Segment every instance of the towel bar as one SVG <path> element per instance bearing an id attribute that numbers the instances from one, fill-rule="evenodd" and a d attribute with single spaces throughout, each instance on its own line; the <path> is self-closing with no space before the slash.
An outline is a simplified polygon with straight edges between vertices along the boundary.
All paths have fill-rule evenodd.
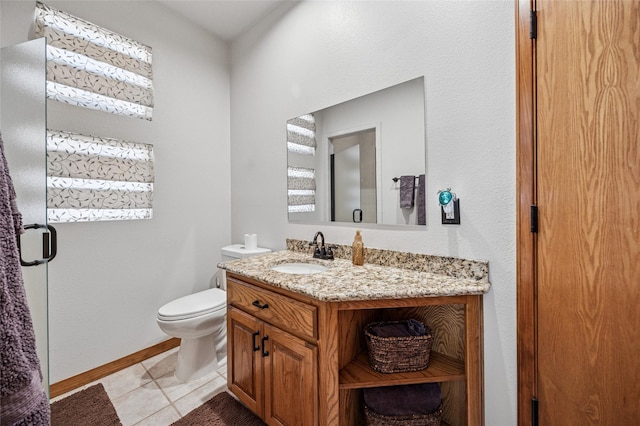
<path id="1" fill-rule="evenodd" d="M 395 177 L 391 179 L 395 182 L 397 182 L 401 179 L 399 177 Z M 420 177 L 418 176 L 414 176 L 415 179 L 417 179 Z"/>

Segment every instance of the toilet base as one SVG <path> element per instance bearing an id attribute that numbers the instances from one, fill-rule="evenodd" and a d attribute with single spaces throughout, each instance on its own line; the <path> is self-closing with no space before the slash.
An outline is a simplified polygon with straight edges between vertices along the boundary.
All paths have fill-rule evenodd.
<path id="1" fill-rule="evenodd" d="M 175 376 L 180 382 L 194 382 L 205 378 L 216 371 L 218 368 L 218 361 L 216 353 L 216 343 L 213 333 L 202 337 L 190 339 L 183 338 L 179 347 Z"/>

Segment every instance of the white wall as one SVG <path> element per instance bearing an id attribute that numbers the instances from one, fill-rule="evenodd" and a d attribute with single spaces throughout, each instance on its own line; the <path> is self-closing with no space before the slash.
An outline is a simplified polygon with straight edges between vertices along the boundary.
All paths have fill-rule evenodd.
<path id="1" fill-rule="evenodd" d="M 121 117 L 48 101 L 48 127 L 154 144 L 155 159 L 154 218 L 149 220 L 64 224 L 57 225 L 59 240 L 58 256 L 49 266 L 49 300 L 51 384 L 150 346 L 167 338 L 154 322 L 158 307 L 179 296 L 208 287 L 220 260 L 220 247 L 230 243 L 229 73 L 227 45 L 155 2 L 143 1 L 108 2 L 48 1 L 50 5 L 152 46 L 155 98 L 153 121 Z M 35 2 L 29 1 L 13 2 L 2 0 L 2 46 L 25 41 Z"/>
<path id="2" fill-rule="evenodd" d="M 261 25 L 231 45 L 231 79 L 232 239 L 239 240 L 244 232 L 257 232 L 260 244 L 275 249 L 285 248 L 285 238 L 312 239 L 314 232 L 321 229 L 329 242 L 351 244 L 355 228 L 346 226 L 291 224 L 287 223 L 285 120 L 423 75 L 425 79 L 427 143 L 427 231 L 364 229 L 364 246 L 489 260 L 492 288 L 484 299 L 486 425 L 516 425 L 515 113 L 514 2 L 496 1 L 336 2 L 304 2 L 294 7 L 286 6 Z M 436 191 L 450 186 L 461 199 L 461 226 L 441 226 Z"/>

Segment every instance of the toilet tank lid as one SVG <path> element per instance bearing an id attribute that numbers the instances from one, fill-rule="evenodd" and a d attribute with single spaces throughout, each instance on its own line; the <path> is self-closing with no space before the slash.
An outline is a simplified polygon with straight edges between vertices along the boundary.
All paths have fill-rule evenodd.
<path id="1" fill-rule="evenodd" d="M 221 249 L 222 255 L 234 258 L 243 258 L 271 252 L 271 249 L 258 247 L 254 249 L 247 249 L 244 244 L 235 244 L 226 246 Z"/>

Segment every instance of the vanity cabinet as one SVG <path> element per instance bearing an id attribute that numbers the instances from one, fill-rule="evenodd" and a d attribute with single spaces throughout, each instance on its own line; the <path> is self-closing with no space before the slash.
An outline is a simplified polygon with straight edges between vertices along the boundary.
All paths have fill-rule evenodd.
<path id="1" fill-rule="evenodd" d="M 297 425 L 304 426 L 317 424 L 318 401 L 317 388 L 318 349 L 314 344 L 315 324 L 315 308 L 230 278 L 227 283 L 229 304 L 228 315 L 228 387 L 245 405 L 270 425 Z M 305 336 L 305 340 L 293 334 Z"/>
<path id="2" fill-rule="evenodd" d="M 482 295 L 462 295 L 391 299 L 323 301 L 227 271 L 228 317 L 228 385 L 230 390 L 249 408 L 271 425 L 328 425 L 351 426 L 364 424 L 363 408 L 363 388 L 435 382 L 440 383 L 443 395 L 443 424 L 451 426 L 480 426 L 484 424 L 482 354 Z M 434 335 L 430 364 L 425 371 L 385 374 L 370 369 L 363 329 L 369 322 L 415 318 L 432 328 Z"/>

